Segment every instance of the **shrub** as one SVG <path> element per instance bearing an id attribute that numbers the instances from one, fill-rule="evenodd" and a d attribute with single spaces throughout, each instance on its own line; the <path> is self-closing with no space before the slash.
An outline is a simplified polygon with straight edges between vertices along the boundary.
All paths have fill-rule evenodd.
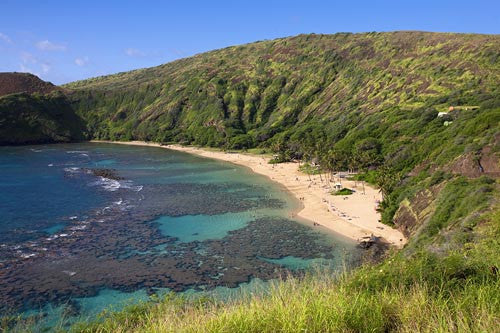
<path id="1" fill-rule="evenodd" d="M 343 188 L 343 189 L 336 191 L 332 192 L 332 195 L 342 196 L 349 195 L 353 194 L 355 192 L 352 190 L 347 188 Z"/>

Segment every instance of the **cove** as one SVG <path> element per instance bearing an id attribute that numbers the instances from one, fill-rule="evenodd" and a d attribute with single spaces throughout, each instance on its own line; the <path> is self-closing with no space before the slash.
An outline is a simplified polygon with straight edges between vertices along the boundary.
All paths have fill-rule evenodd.
<path id="1" fill-rule="evenodd" d="M 353 242 L 321 233 L 290 217 L 299 204 L 286 190 L 243 167 L 165 149 L 97 143 L 83 143 L 25 147 L 0 147 L 0 189 L 5 197 L 0 206 L 0 214 L 4 217 L 0 223 L 0 264 L 4 273 L 0 278 L 0 300 L 2 314 L 19 312 L 28 316 L 38 314 L 55 322 L 63 316 L 74 318 L 93 318 L 97 308 L 119 307 L 125 300 L 140 301 L 162 290 L 177 292 L 235 291 L 241 286 L 253 285 L 251 281 L 270 281 L 281 276 L 299 273 L 318 263 L 330 262 L 335 269 L 344 260 L 356 260 L 358 251 Z"/>

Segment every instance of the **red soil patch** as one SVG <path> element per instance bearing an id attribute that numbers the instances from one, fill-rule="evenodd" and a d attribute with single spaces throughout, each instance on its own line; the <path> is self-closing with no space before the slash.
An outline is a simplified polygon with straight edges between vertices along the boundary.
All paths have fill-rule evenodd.
<path id="1" fill-rule="evenodd" d="M 8 95 L 9 94 L 25 92 L 31 94 L 35 92 L 45 94 L 51 92 L 55 90 L 59 90 L 61 89 L 49 82 L 45 82 L 36 76 L 32 74 L 27 73 L 5 72 L 0 74 L 0 96 Z"/>

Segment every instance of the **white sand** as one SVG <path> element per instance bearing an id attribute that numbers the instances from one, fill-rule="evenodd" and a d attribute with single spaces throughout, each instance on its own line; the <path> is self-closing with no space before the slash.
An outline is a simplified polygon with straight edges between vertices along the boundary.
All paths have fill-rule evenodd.
<path id="1" fill-rule="evenodd" d="M 381 216 L 375 209 L 377 200 L 382 201 L 381 195 L 378 190 L 365 184 L 363 193 L 363 186 L 359 183 L 342 179 L 341 184 L 346 187 L 357 191 L 350 196 L 334 196 L 329 193 L 331 189 L 324 176 L 322 182 L 319 175 L 310 176 L 313 181 L 309 181 L 309 176 L 298 170 L 298 163 L 282 163 L 273 165 L 268 163 L 268 158 L 256 155 L 239 153 L 227 153 L 177 145 L 162 146 L 155 143 L 135 141 L 128 142 L 108 142 L 128 145 L 155 146 L 190 153 L 209 158 L 217 159 L 248 167 L 255 172 L 268 177 L 274 181 L 283 185 L 303 203 L 303 209 L 297 213 L 300 217 L 319 224 L 335 232 L 359 242 L 364 237 L 372 235 L 382 237 L 396 247 L 401 247 L 406 243 L 406 239 L 401 232 L 379 222 Z M 106 142 L 108 141 L 92 141 L 96 142 Z M 332 187 L 335 182 L 330 182 Z"/>

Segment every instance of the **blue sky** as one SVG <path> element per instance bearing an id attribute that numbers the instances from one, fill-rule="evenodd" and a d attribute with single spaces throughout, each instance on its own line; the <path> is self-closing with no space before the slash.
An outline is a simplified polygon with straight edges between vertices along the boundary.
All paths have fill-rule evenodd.
<path id="1" fill-rule="evenodd" d="M 232 45 L 305 33 L 365 32 L 372 31 L 417 30 L 447 32 L 500 33 L 500 1 L 464 0 L 446 1 L 433 0 L 397 1 L 317 1 L 276 1 L 270 0 L 236 1 L 126 1 L 89 0 L 85 1 L 46 1 L 0 0 L 0 71 L 16 71 L 31 72 L 46 80 L 59 84 L 90 77 L 156 65 L 202 52 Z"/>

